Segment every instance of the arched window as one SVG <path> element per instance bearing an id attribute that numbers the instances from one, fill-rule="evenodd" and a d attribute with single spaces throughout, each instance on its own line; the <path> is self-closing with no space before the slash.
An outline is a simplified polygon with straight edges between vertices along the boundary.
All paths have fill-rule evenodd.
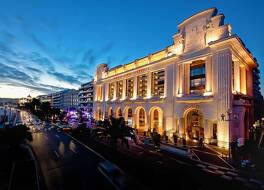
<path id="1" fill-rule="evenodd" d="M 108 116 L 113 116 L 113 111 L 111 107 L 110 107 L 108 112 Z"/>
<path id="2" fill-rule="evenodd" d="M 130 107 L 128 110 L 128 118 L 132 117 L 133 116 L 132 109 Z"/>
<path id="3" fill-rule="evenodd" d="M 118 110 L 118 117 L 122 117 L 122 112 L 120 108 Z"/>
<path id="4" fill-rule="evenodd" d="M 153 115 L 153 117 L 155 121 L 159 119 L 159 114 L 157 109 L 155 109 Z"/>
<path id="5" fill-rule="evenodd" d="M 143 108 L 140 108 L 139 113 L 139 126 L 144 126 L 145 124 L 145 112 Z"/>

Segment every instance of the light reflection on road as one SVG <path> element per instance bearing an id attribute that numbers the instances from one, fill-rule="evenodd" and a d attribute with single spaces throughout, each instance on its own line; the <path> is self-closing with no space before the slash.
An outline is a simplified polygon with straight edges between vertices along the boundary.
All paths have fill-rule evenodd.
<path id="1" fill-rule="evenodd" d="M 65 151 L 65 148 L 64 143 L 60 142 L 59 145 L 59 146 L 58 150 L 61 155 L 64 155 Z"/>
<path id="2" fill-rule="evenodd" d="M 77 153 L 76 148 L 76 147 L 75 143 L 71 140 L 69 146 L 70 150 L 71 150 L 75 153 Z"/>

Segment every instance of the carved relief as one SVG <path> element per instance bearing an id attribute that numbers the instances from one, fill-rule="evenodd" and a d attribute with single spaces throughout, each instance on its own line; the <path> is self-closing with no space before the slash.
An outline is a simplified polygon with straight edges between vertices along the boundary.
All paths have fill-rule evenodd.
<path id="1" fill-rule="evenodd" d="M 178 34 L 174 36 L 175 54 L 176 53 L 178 55 L 182 54 L 184 50 L 184 44 L 185 40 L 183 35 L 182 34 Z"/>
<path id="2" fill-rule="evenodd" d="M 206 11 L 201 14 L 194 15 L 194 16 L 188 19 L 178 26 L 178 33 L 174 37 L 174 42 L 175 46 L 176 54 L 180 54 L 184 52 L 198 51 L 207 47 L 210 42 L 218 40 L 222 38 L 228 37 L 230 34 L 230 25 L 224 25 L 224 15 L 220 14 L 217 14 L 216 10 L 212 10 Z"/>
<path id="3" fill-rule="evenodd" d="M 101 64 L 97 66 L 96 74 L 96 78 L 94 79 L 98 80 L 102 79 L 104 77 L 105 73 L 105 71 L 106 73 L 108 69 L 107 64 Z"/>

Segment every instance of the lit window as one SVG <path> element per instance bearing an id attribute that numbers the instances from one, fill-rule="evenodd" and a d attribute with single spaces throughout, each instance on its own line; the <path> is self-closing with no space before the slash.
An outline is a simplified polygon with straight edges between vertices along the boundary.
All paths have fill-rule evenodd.
<path id="1" fill-rule="evenodd" d="M 152 75 L 152 86 L 151 88 L 152 96 L 164 96 L 164 90 L 165 76 L 165 72 L 164 70 L 160 70 L 160 71 L 153 72 Z"/>
<path id="2" fill-rule="evenodd" d="M 110 83 L 109 86 L 109 99 L 112 100 L 114 95 L 114 83 Z"/>
<path id="3" fill-rule="evenodd" d="M 117 84 L 117 97 L 118 99 L 122 98 L 123 92 L 123 81 L 118 81 Z"/>
<path id="4" fill-rule="evenodd" d="M 134 79 L 133 78 L 127 79 L 126 85 L 127 84 L 126 92 L 126 96 L 129 98 L 133 98 L 134 86 Z"/>
<path id="5" fill-rule="evenodd" d="M 137 93 L 139 97 L 146 97 L 147 95 L 147 75 L 141 75 L 140 77 L 139 75 L 137 79 L 138 83 L 138 87 L 137 91 L 138 91 Z"/>
<path id="6" fill-rule="evenodd" d="M 145 112 L 143 108 L 142 107 L 139 111 L 139 125 L 140 127 L 145 125 Z"/>
<path id="7" fill-rule="evenodd" d="M 193 93 L 197 93 L 199 94 L 204 92 L 205 88 L 205 82 L 206 78 L 205 73 L 205 62 L 203 61 L 195 61 L 191 64 L 190 69 L 190 92 Z"/>

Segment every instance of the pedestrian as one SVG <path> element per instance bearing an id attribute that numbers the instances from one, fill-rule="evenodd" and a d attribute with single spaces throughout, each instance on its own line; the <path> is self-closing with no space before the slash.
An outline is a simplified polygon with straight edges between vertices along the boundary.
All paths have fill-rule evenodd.
<path id="1" fill-rule="evenodd" d="M 202 136 L 199 140 L 199 146 L 202 147 L 203 147 L 204 143 L 203 145 L 203 140 Z"/>
<path id="2" fill-rule="evenodd" d="M 157 146 L 158 152 L 160 150 L 161 138 L 161 136 L 158 132 L 157 137 Z"/>
<path id="3" fill-rule="evenodd" d="M 182 139 L 183 146 L 185 147 L 186 145 L 186 140 L 184 136 Z"/>
<path id="4" fill-rule="evenodd" d="M 177 142 L 178 138 L 175 132 L 173 135 L 174 144 L 177 145 Z"/>
<path id="5" fill-rule="evenodd" d="M 146 132 L 144 132 L 143 138 L 143 142 L 145 146 L 149 145 L 149 142 L 146 136 Z"/>
<path id="6" fill-rule="evenodd" d="M 168 143 L 168 137 L 169 136 L 165 135 L 165 143 Z"/>

